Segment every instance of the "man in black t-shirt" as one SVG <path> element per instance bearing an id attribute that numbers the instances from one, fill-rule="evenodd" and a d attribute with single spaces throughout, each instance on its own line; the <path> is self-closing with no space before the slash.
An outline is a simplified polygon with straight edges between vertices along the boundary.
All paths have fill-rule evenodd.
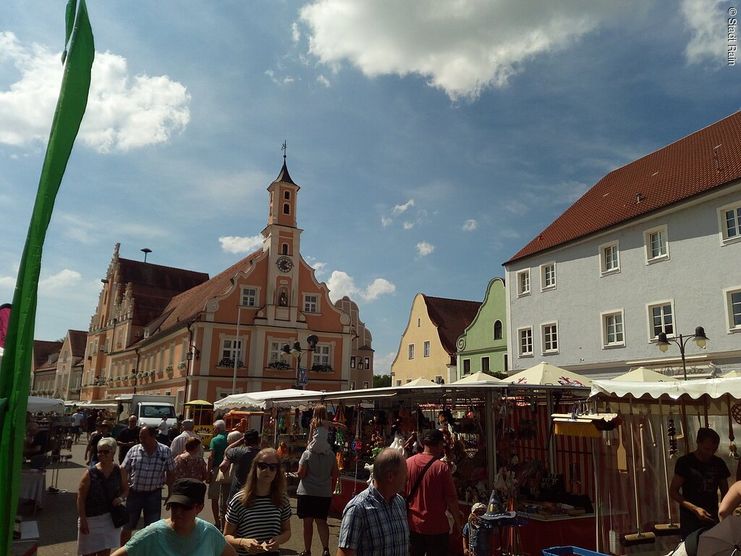
<path id="1" fill-rule="evenodd" d="M 119 448 L 118 453 L 119 464 L 121 464 L 128 451 L 135 445 L 139 443 L 139 434 L 140 428 L 137 424 L 137 419 L 136 415 L 131 415 L 128 419 L 128 427 L 120 431 L 116 437 L 118 448 Z"/>
<path id="2" fill-rule="evenodd" d="M 253 460 L 255 456 L 260 450 L 259 444 L 260 438 L 259 434 L 255 429 L 250 429 L 245 434 L 243 440 L 244 444 L 240 446 L 233 446 L 226 449 L 224 459 L 220 466 L 223 472 L 227 471 L 230 463 L 235 465 L 229 497 L 229 501 L 244 485 Z"/>
<path id="3" fill-rule="evenodd" d="M 724 461 L 715 455 L 719 446 L 720 436 L 711 428 L 699 428 L 697 435 L 697 447 L 695 451 L 679 458 L 675 466 L 675 473 L 670 486 L 670 497 L 680 505 L 680 533 L 683 539 L 692 532 L 700 528 L 711 526 L 718 521 L 718 489 L 723 497 L 728 490 L 728 479 L 730 473 Z"/>

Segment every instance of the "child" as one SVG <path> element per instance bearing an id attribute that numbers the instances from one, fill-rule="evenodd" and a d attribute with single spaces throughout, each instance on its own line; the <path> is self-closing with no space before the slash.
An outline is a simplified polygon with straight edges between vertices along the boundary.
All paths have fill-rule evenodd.
<path id="1" fill-rule="evenodd" d="M 489 530 L 482 527 L 482 522 L 480 518 L 486 511 L 486 506 L 482 503 L 475 503 L 472 507 L 468 520 L 462 532 L 464 556 L 484 556 L 490 554 L 488 538 Z"/>

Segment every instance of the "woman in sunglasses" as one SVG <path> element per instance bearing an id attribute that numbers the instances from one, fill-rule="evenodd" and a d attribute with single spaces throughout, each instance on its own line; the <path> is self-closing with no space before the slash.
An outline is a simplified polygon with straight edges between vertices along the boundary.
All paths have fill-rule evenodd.
<path id="1" fill-rule="evenodd" d="M 113 462 L 117 446 L 115 439 L 107 437 L 99 440 L 97 447 L 98 462 L 84 471 L 78 491 L 77 508 L 79 516 L 78 537 L 78 554 L 85 555 L 108 556 L 113 548 L 117 548 L 120 544 L 121 527 L 115 527 L 110 514 L 110 506 L 123 504 L 128 492 L 128 480 L 126 471 Z"/>
<path id="2" fill-rule="evenodd" d="M 279 457 L 274 449 L 267 448 L 260 451 L 254 458 L 242 490 L 230 500 L 226 515 L 225 536 L 228 543 L 235 547 L 241 556 L 258 553 L 278 556 L 279 546 L 289 540 L 291 534 L 290 525 L 291 508 L 286 492 L 285 474 L 281 471 Z"/>

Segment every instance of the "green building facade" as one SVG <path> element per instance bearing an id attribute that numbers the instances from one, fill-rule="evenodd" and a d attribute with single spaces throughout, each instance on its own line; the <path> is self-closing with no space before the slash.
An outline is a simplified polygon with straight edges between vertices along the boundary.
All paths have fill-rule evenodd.
<path id="1" fill-rule="evenodd" d="M 495 277 L 488 284 L 485 297 L 476 315 L 471 323 L 457 340 L 457 366 L 458 380 L 468 375 L 481 371 L 494 376 L 501 373 L 506 374 L 508 369 L 507 346 L 506 298 L 504 278 Z"/>

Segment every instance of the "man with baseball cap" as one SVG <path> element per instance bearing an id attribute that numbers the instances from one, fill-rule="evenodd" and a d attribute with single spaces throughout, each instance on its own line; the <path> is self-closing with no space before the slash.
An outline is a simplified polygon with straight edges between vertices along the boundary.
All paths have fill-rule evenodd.
<path id="1" fill-rule="evenodd" d="M 229 446 L 225 452 L 224 458 L 220 466 L 223 472 L 227 471 L 230 463 L 234 463 L 235 467 L 232 477 L 232 483 L 229 495 L 229 500 L 243 487 L 248 473 L 254 458 L 260 450 L 260 435 L 255 429 L 250 429 L 245 432 L 242 446 L 237 443 Z"/>
<path id="2" fill-rule="evenodd" d="M 115 552 L 113 556 L 133 556 L 154 554 L 168 556 L 202 555 L 207 556 L 236 556 L 236 551 L 225 539 L 216 527 L 206 521 L 196 517 L 204 508 L 206 486 L 203 482 L 193 479 L 185 478 L 175 481 L 166 502 L 166 509 L 171 511 L 171 517 L 156 522 L 137 532 L 126 544 Z"/>

